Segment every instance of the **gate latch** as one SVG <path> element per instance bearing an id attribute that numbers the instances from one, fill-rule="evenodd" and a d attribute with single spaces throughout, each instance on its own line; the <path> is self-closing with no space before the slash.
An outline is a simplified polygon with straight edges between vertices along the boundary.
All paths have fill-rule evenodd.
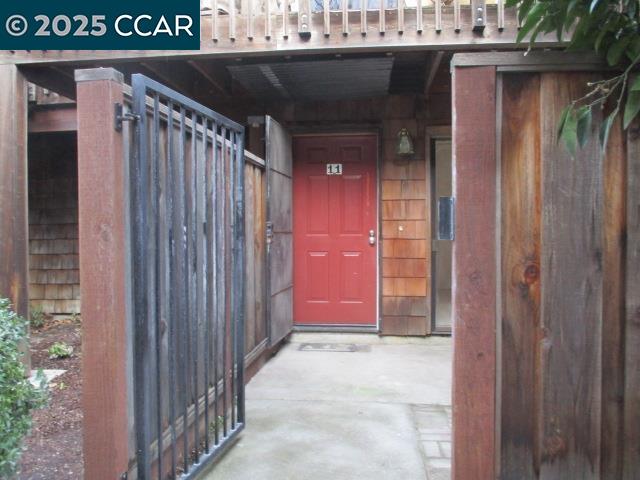
<path id="1" fill-rule="evenodd" d="M 124 106 L 120 103 L 115 103 L 115 122 L 114 127 L 117 132 L 122 132 L 122 125 L 124 121 L 136 122 L 141 119 L 140 115 L 135 114 L 130 112 L 124 112 Z"/>
<path id="2" fill-rule="evenodd" d="M 439 197 L 438 202 L 438 214 L 437 218 L 438 222 L 437 240 L 455 240 L 455 197 Z"/>

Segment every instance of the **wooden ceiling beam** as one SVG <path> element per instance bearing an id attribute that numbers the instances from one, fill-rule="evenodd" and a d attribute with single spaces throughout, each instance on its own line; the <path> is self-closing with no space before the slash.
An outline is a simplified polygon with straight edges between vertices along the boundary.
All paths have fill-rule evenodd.
<path id="1" fill-rule="evenodd" d="M 30 82 L 59 94 L 70 99 L 75 100 L 76 96 L 75 80 L 70 76 L 58 68 L 42 67 L 23 67 L 21 70 L 26 79 Z"/>
<path id="2" fill-rule="evenodd" d="M 218 88 L 196 69 L 184 62 L 143 62 L 141 65 L 153 73 L 163 83 L 202 104 L 208 107 L 212 107 L 219 98 L 219 92 Z"/>
<path id="3" fill-rule="evenodd" d="M 431 57 L 428 63 L 425 77 L 424 96 L 428 97 L 435 78 L 436 78 L 438 71 L 439 70 L 443 60 L 445 52 L 443 51 L 437 51 Z"/>
<path id="4" fill-rule="evenodd" d="M 231 89 L 229 88 L 230 82 L 230 76 L 227 72 L 225 67 L 216 68 L 212 62 L 206 62 L 194 60 L 190 60 L 186 62 L 203 76 L 223 95 L 231 95 Z"/>

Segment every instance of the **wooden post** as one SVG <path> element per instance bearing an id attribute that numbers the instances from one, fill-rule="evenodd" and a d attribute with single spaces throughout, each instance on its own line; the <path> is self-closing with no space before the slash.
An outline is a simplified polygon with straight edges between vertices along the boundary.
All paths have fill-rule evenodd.
<path id="1" fill-rule="evenodd" d="M 28 197 L 27 174 L 27 82 L 15 65 L 0 65 L 0 255 L 0 297 L 8 297 L 17 313 L 25 318 L 29 318 L 28 263 Z M 28 345 L 25 345 L 24 362 L 28 372 L 30 367 Z"/>
<path id="2" fill-rule="evenodd" d="M 495 67 L 455 68 L 453 74 L 453 130 L 454 194 L 456 198 L 456 236 L 453 249 L 453 316 L 454 326 L 453 393 L 453 465 L 452 479 L 457 480 L 495 478 L 496 352 L 496 305 L 497 300 L 496 269 L 496 78 Z"/>
<path id="3" fill-rule="evenodd" d="M 123 75 L 113 69 L 76 70 L 78 126 L 79 235 L 80 265 L 83 322 L 83 424 L 84 470 L 85 478 L 96 480 L 119 479 L 128 469 L 130 452 L 128 394 L 130 360 L 128 326 L 128 295 L 127 266 L 128 262 L 127 217 L 127 164 L 123 151 L 123 135 L 114 129 L 114 105 L 123 102 Z"/>

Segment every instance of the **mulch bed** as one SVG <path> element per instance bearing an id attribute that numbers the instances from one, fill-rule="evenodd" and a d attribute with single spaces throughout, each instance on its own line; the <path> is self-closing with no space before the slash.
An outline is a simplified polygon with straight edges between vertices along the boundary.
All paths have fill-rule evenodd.
<path id="1" fill-rule="evenodd" d="M 53 379 L 50 385 L 50 397 L 48 405 L 44 409 L 34 412 L 32 430 L 25 442 L 25 451 L 22 457 L 22 467 L 19 478 L 24 480 L 83 479 L 82 432 L 82 415 L 81 400 L 82 388 L 81 365 L 81 325 L 79 319 L 70 318 L 61 320 L 48 319 L 42 329 L 31 330 L 31 360 L 33 369 L 66 369 L 64 374 Z M 50 359 L 47 351 L 54 342 L 63 342 L 74 347 L 73 356 L 65 359 Z"/>

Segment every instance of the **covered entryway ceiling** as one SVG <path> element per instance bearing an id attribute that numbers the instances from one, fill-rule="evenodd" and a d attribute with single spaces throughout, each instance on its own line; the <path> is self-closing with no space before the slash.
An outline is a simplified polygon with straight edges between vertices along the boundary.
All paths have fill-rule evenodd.
<path id="1" fill-rule="evenodd" d="M 390 56 L 374 58 L 342 59 L 233 65 L 227 67 L 233 78 L 249 91 L 259 97 L 303 101 L 330 100 L 382 96 L 388 94 L 394 59 Z"/>

